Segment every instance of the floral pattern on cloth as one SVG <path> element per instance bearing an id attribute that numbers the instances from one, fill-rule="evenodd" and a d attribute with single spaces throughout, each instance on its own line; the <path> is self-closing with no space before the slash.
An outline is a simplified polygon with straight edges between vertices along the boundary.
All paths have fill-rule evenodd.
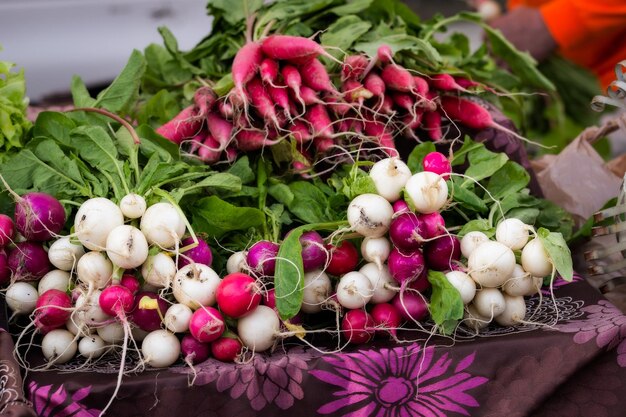
<path id="1" fill-rule="evenodd" d="M 256 353 L 250 361 L 243 363 L 225 363 L 211 358 L 194 366 L 196 372 L 195 376 L 194 385 L 205 385 L 215 382 L 217 390 L 221 392 L 228 391 L 232 399 L 236 399 L 245 394 L 251 407 L 256 411 L 260 411 L 270 404 L 273 404 L 282 410 L 286 410 L 294 405 L 295 400 L 300 400 L 304 398 L 304 393 L 301 387 L 304 373 L 308 368 L 307 361 L 322 355 L 314 350 L 301 347 L 295 347 L 286 352 L 280 352 L 269 355 Z M 184 368 L 173 368 L 172 371 L 190 373 L 191 370 Z"/>
<path id="2" fill-rule="evenodd" d="M 579 344 L 583 344 L 595 339 L 596 345 L 600 348 L 604 348 L 610 350 L 616 348 L 617 356 L 617 361 L 620 367 L 626 367 L 626 316 L 616 307 L 607 300 L 599 300 L 597 304 L 584 307 L 581 309 L 588 314 L 584 319 L 577 320 L 555 326 L 558 331 L 569 333 L 575 333 L 573 341 Z"/>
<path id="3" fill-rule="evenodd" d="M 559 275 L 556 276 L 552 284 L 552 289 L 555 290 L 561 287 L 585 280 L 580 275 L 574 274 L 571 281 L 566 281 Z M 543 295 L 549 297 L 551 296 L 551 289 L 549 285 L 544 285 L 541 290 Z"/>
<path id="4" fill-rule="evenodd" d="M 453 414 L 470 415 L 467 408 L 478 407 L 479 403 L 468 391 L 487 382 L 487 377 L 475 376 L 465 371 L 475 360 L 475 352 L 454 364 L 447 353 L 437 354 L 432 346 L 424 349 L 417 345 L 392 348 L 383 348 L 376 350 L 366 350 L 350 353 L 328 355 L 322 359 L 329 366 L 328 370 L 317 369 L 309 372 L 322 381 L 337 387 L 333 395 L 338 398 L 318 408 L 317 413 L 348 417 L 366 416 L 379 417 L 411 417 L 424 416 L 443 417 Z"/>
<path id="5" fill-rule="evenodd" d="M 101 411 L 97 409 L 89 409 L 81 402 L 91 393 L 91 385 L 80 389 L 70 396 L 63 385 L 59 385 L 55 391 L 53 385 L 39 385 L 32 381 L 29 385 L 30 398 L 37 416 L 42 417 L 91 417 L 100 415 Z"/>

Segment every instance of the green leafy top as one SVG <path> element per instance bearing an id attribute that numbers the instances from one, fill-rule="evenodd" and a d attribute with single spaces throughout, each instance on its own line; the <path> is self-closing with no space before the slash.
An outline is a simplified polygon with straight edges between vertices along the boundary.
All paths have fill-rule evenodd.
<path id="1" fill-rule="evenodd" d="M 24 73 L 23 69 L 17 72 L 13 71 L 15 64 L 5 61 L 0 61 L 0 161 L 7 155 L 7 151 L 11 152 L 22 147 L 26 135 L 29 131 L 32 124 L 27 118 L 26 112 L 28 101 L 26 94 L 26 87 Z"/>

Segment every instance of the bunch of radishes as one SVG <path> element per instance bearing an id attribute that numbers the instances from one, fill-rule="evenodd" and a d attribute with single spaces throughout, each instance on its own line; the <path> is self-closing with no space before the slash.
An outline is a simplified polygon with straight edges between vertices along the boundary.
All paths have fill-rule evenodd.
<path id="1" fill-rule="evenodd" d="M 435 141 L 443 138 L 442 123 L 450 120 L 457 121 L 470 129 L 503 128 L 495 123 L 485 109 L 472 101 L 459 97 L 458 93 L 471 93 L 466 89 L 479 85 L 469 80 L 445 74 L 417 75 L 393 61 L 392 50 L 386 45 L 380 46 L 377 56 L 371 59 L 363 55 L 347 55 L 342 65 L 339 89 L 335 87 L 325 66 L 317 57 L 323 56 L 335 60 L 321 45 L 308 38 L 282 35 L 273 35 L 256 42 L 250 41 L 240 49 L 232 64 L 232 78 L 234 86 L 228 94 L 220 98 L 208 87 L 202 87 L 195 93 L 194 103 L 157 130 L 161 135 L 184 147 L 191 154 L 210 164 L 223 160 L 231 161 L 237 158 L 238 151 L 254 151 L 286 139 L 296 141 L 298 154 L 295 168 L 310 166 L 312 154 L 327 156 L 331 153 L 345 154 L 345 148 L 355 148 L 365 158 L 371 158 L 371 149 L 378 149 L 391 156 L 397 156 L 394 139 L 398 135 L 419 139 L 426 136 Z"/>

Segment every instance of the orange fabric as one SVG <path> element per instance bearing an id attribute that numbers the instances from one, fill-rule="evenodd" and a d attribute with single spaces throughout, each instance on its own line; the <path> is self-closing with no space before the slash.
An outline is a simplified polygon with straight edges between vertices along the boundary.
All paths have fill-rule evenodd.
<path id="1" fill-rule="evenodd" d="M 598 77 L 604 89 L 615 79 L 614 66 L 620 61 L 626 59 L 626 1 L 622 0 L 508 0 L 509 9 L 522 5 L 539 8 L 548 28 L 559 47 L 560 53 L 565 57 L 593 71 Z"/>

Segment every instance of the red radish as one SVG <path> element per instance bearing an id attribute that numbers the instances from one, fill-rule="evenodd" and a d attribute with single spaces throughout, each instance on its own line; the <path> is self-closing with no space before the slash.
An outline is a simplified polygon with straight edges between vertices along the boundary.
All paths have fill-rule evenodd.
<path id="1" fill-rule="evenodd" d="M 132 311 L 132 321 L 140 328 L 145 331 L 150 332 L 158 329 L 161 327 L 162 317 L 164 317 L 169 307 L 168 302 L 160 297 L 157 293 L 151 292 L 143 291 L 135 294 L 134 305 Z"/>
<path id="2" fill-rule="evenodd" d="M 207 131 L 203 130 L 188 140 L 189 143 L 190 141 L 189 152 L 191 154 L 197 154 L 197 153 L 199 149 L 202 145 L 205 140 L 205 139 L 209 134 Z"/>
<path id="3" fill-rule="evenodd" d="M 313 139 L 313 136 L 309 130 L 308 125 L 304 121 L 297 119 L 290 128 L 291 134 L 295 140 L 299 143 L 304 143 L 309 141 Z"/>
<path id="4" fill-rule="evenodd" d="M 183 338 L 181 342 L 181 352 L 184 359 L 186 363 L 192 364 L 199 363 L 203 362 L 209 358 L 211 348 L 209 344 L 201 342 L 196 339 L 190 334 L 186 334 Z"/>
<path id="5" fill-rule="evenodd" d="M 232 138 L 233 127 L 232 123 L 222 118 L 218 113 L 210 112 L 207 116 L 208 129 L 212 136 L 220 145 L 219 149 L 220 151 L 226 148 L 230 142 Z"/>
<path id="6" fill-rule="evenodd" d="M 234 113 L 234 109 L 232 104 L 227 102 L 221 99 L 218 103 L 218 110 L 221 116 L 227 119 L 231 119 L 233 117 Z"/>
<path id="7" fill-rule="evenodd" d="M 217 98 L 215 94 L 211 88 L 204 86 L 198 89 L 194 94 L 194 102 L 197 108 L 198 115 L 201 117 L 205 116 L 210 110 Z"/>
<path id="8" fill-rule="evenodd" d="M 276 308 L 275 291 L 273 288 L 269 290 L 264 293 L 263 297 L 262 304 L 274 309 Z"/>
<path id="9" fill-rule="evenodd" d="M 279 245 L 273 242 L 267 241 L 259 241 L 252 245 L 248 251 L 246 261 L 251 270 L 263 276 L 273 276 L 275 271 L 276 257 L 278 255 Z"/>
<path id="10" fill-rule="evenodd" d="M 378 110 L 381 113 L 388 115 L 395 113 L 394 107 L 394 103 L 390 95 L 385 95 L 382 100 L 382 101 Z"/>
<path id="11" fill-rule="evenodd" d="M 328 248 L 331 257 L 329 262 L 325 271 L 331 275 L 340 276 L 356 269 L 359 259 L 358 252 L 353 243 L 347 240 L 342 240 L 338 246 L 329 245 Z"/>
<path id="12" fill-rule="evenodd" d="M 336 92 L 324 65 L 319 60 L 315 58 L 300 67 L 300 72 L 303 83 L 314 90 L 319 91 L 324 91 L 332 93 Z"/>
<path id="13" fill-rule="evenodd" d="M 242 346 L 241 342 L 237 338 L 227 336 L 223 336 L 218 339 L 212 342 L 210 346 L 212 355 L 218 360 L 225 362 L 234 362 L 239 355 L 241 354 L 242 350 Z"/>
<path id="14" fill-rule="evenodd" d="M 428 98 L 429 86 L 428 82 L 423 78 L 419 76 L 413 76 L 413 78 L 415 86 L 415 93 L 418 97 L 423 98 Z"/>
<path id="15" fill-rule="evenodd" d="M 414 121 L 417 117 L 415 111 L 415 103 L 412 96 L 409 94 L 397 92 L 392 92 L 391 97 L 395 105 L 402 109 L 406 110 L 410 114 Z"/>
<path id="16" fill-rule="evenodd" d="M 453 76 L 445 73 L 440 74 L 430 75 L 430 84 L 437 89 L 444 91 L 455 91 L 466 92 L 468 91 L 457 83 Z"/>
<path id="17" fill-rule="evenodd" d="M 441 235 L 446 233 L 445 220 L 439 212 L 434 212 L 427 214 L 419 214 L 418 216 L 423 223 L 423 237 L 426 239 L 430 239 Z"/>
<path id="18" fill-rule="evenodd" d="M 378 74 L 371 72 L 365 77 L 364 82 L 364 87 L 374 95 L 374 96 L 382 98 L 385 93 L 385 84 L 382 78 Z"/>
<path id="19" fill-rule="evenodd" d="M 180 254 L 178 258 L 178 268 L 181 268 L 191 263 L 198 263 L 206 265 L 210 267 L 213 261 L 213 257 L 211 249 L 205 240 L 197 236 L 198 245 Z M 194 241 L 192 237 L 187 237 L 182 240 L 180 246 L 185 247 L 192 245 Z"/>
<path id="20" fill-rule="evenodd" d="M 267 121 L 272 121 L 276 127 L 279 125 L 276 114 L 273 101 L 264 86 L 260 78 L 255 77 L 249 81 L 247 85 L 247 89 L 250 99 L 260 116 Z"/>
<path id="21" fill-rule="evenodd" d="M 282 76 L 285 83 L 294 93 L 296 98 L 303 106 L 305 105 L 300 93 L 302 83 L 302 79 L 300 74 L 298 70 L 295 66 L 289 65 L 283 65 L 281 72 Z"/>
<path id="22" fill-rule="evenodd" d="M 66 218 L 64 208 L 58 200 L 49 194 L 37 192 L 32 192 L 24 195 L 17 200 L 15 210 L 15 225 L 17 230 L 28 240 L 41 241 L 46 241 L 58 234 L 63 228 Z"/>
<path id="23" fill-rule="evenodd" d="M 387 130 L 385 125 L 381 122 L 374 120 L 365 120 L 364 126 L 364 130 L 367 135 L 376 138 L 380 146 L 387 155 L 393 157 L 398 157 L 399 155 L 398 151 L 396 150 L 394 140 L 392 134 Z"/>
<path id="24" fill-rule="evenodd" d="M 345 102 L 340 100 L 335 96 L 329 96 L 325 98 L 327 106 L 331 109 L 334 114 L 340 117 L 344 116 L 352 110 L 352 106 Z"/>
<path id="25" fill-rule="evenodd" d="M 262 149 L 266 146 L 272 146 L 279 142 L 277 141 L 272 141 L 268 139 L 267 134 L 257 130 L 242 130 L 237 133 L 236 137 L 237 143 L 237 149 L 238 149 L 244 152 L 249 152 L 258 150 Z"/>
<path id="26" fill-rule="evenodd" d="M 393 203 L 394 216 L 395 215 L 403 213 L 407 213 L 410 212 L 410 208 L 406 202 L 407 201 L 401 200 L 399 200 Z"/>
<path id="27" fill-rule="evenodd" d="M 402 117 L 402 122 L 406 129 L 408 129 L 407 134 L 408 132 L 409 136 L 414 135 L 413 130 L 418 129 L 422 125 L 423 111 L 422 109 L 417 109 L 412 113 L 406 115 Z"/>
<path id="28" fill-rule="evenodd" d="M 460 241 L 457 237 L 450 235 L 443 235 L 427 243 L 424 249 L 425 260 L 430 269 L 441 271 L 446 271 L 452 269 L 452 265 L 461 259 Z"/>
<path id="29" fill-rule="evenodd" d="M 261 62 L 259 70 L 260 76 L 263 82 L 271 86 L 275 86 L 279 71 L 279 66 L 277 61 L 267 58 L 266 58 Z"/>
<path id="30" fill-rule="evenodd" d="M 395 296 L 391 303 L 394 305 L 404 319 L 408 321 L 420 321 L 426 318 L 428 314 L 428 306 L 422 295 L 409 290 L 410 291 L 404 291 Z"/>
<path id="31" fill-rule="evenodd" d="M 111 316 L 116 316 L 121 319 L 134 308 L 134 296 L 130 289 L 121 285 L 111 285 L 100 292 L 99 303 L 102 310 L 107 314 Z"/>
<path id="32" fill-rule="evenodd" d="M 428 153 L 423 159 L 422 162 L 422 166 L 425 172 L 426 171 L 441 175 L 444 180 L 448 180 L 452 171 L 451 164 L 447 157 L 441 153 L 436 151 Z"/>
<path id="33" fill-rule="evenodd" d="M 134 275 L 128 274 L 124 274 L 121 279 L 119 284 L 129 289 L 133 295 L 140 291 L 141 287 L 141 285 L 139 281 Z"/>
<path id="34" fill-rule="evenodd" d="M 315 138 L 314 138 L 313 142 L 315 149 L 318 154 L 324 154 L 330 152 L 335 146 L 335 145 L 332 139 L 323 137 L 317 137 Z"/>
<path id="35" fill-rule="evenodd" d="M 326 110 L 326 106 L 319 104 L 309 107 L 305 115 L 305 119 L 311 124 L 314 136 L 314 137 L 331 138 L 334 133 L 331 120 Z"/>
<path id="36" fill-rule="evenodd" d="M 394 246 L 400 250 L 410 252 L 419 249 L 422 245 L 424 239 L 423 236 L 425 233 L 425 226 L 421 218 L 414 213 L 410 212 L 398 214 L 392 221 L 389 230 L 389 236 Z"/>
<path id="37" fill-rule="evenodd" d="M 291 117 L 291 106 L 287 87 L 273 86 L 275 85 L 268 85 L 267 89 L 273 102 L 282 107 L 285 113 L 289 117 Z"/>
<path id="38" fill-rule="evenodd" d="M 397 91 L 404 92 L 411 92 L 415 91 L 415 80 L 409 71 L 402 67 L 394 64 L 389 64 L 384 67 L 381 76 L 387 88 Z"/>
<path id="39" fill-rule="evenodd" d="M 49 328 L 49 330 L 63 326 L 70 316 L 73 309 L 71 300 L 68 294 L 62 291 L 55 289 L 49 289 L 39 296 L 36 306 L 35 313 L 35 320 L 38 328 L 40 326 Z"/>
<path id="40" fill-rule="evenodd" d="M 388 262 L 389 271 L 393 278 L 404 287 L 409 283 L 418 279 L 426 268 L 424 256 L 420 250 L 406 253 L 401 252 L 398 248 L 393 248 L 389 255 L 387 262 Z"/>
<path id="41" fill-rule="evenodd" d="M 323 104 L 322 100 L 318 97 L 317 92 L 311 88 L 306 86 L 307 85 L 303 85 L 300 87 L 300 91 L 301 97 L 303 101 L 306 106 L 317 104 Z"/>
<path id="42" fill-rule="evenodd" d="M 389 332 L 392 336 L 396 337 L 397 330 L 401 323 L 402 319 L 400 312 L 393 304 L 387 303 L 381 303 L 375 305 L 371 311 L 371 314 L 374 324 L 378 330 Z"/>
<path id="43" fill-rule="evenodd" d="M 369 61 L 367 57 L 363 55 L 350 55 L 345 58 L 342 66 L 341 75 L 341 80 L 344 81 L 350 78 L 358 79 L 364 74 L 364 70 L 368 65 Z"/>
<path id="44" fill-rule="evenodd" d="M 4 214 L 0 214 L 0 248 L 5 246 L 11 243 L 15 233 L 15 228 L 13 220 L 8 216 Z"/>
<path id="45" fill-rule="evenodd" d="M 11 274 L 11 270 L 9 269 L 8 262 L 8 257 L 4 249 L 0 249 L 0 286 L 4 285 L 10 281 Z"/>
<path id="46" fill-rule="evenodd" d="M 386 64 L 390 62 L 392 62 L 393 53 L 389 45 L 383 44 L 377 50 L 377 58 L 380 63 Z"/>
<path id="47" fill-rule="evenodd" d="M 438 141 L 443 138 L 442 125 L 442 119 L 441 114 L 437 111 L 427 111 L 424 116 L 424 127 L 430 139 L 434 141 Z"/>
<path id="48" fill-rule="evenodd" d="M 239 318 L 248 314 L 260 304 L 261 300 L 261 290 L 255 279 L 248 275 L 243 273 L 234 273 L 228 275 L 222 279 L 216 290 L 216 300 L 220 310 L 228 316 L 235 318 Z"/>
<path id="49" fill-rule="evenodd" d="M 198 151 L 198 156 L 200 160 L 208 164 L 212 164 L 218 162 L 220 159 L 220 145 L 211 135 L 207 135 L 204 140 Z"/>
<path id="50" fill-rule="evenodd" d="M 183 109 L 179 114 L 156 130 L 157 133 L 174 143 L 180 145 L 183 140 L 194 136 L 201 130 L 203 122 L 202 116 L 199 118 L 196 107 L 192 105 Z"/>
<path id="51" fill-rule="evenodd" d="M 15 244 L 15 247 L 9 252 L 8 259 L 8 266 L 12 273 L 12 281 L 34 281 L 39 279 L 52 269 L 46 251 L 40 243 L 27 241 Z"/>
<path id="52" fill-rule="evenodd" d="M 375 323 L 371 315 L 361 309 L 357 309 L 353 310 L 349 310 L 344 316 L 341 325 L 342 332 L 347 341 L 354 344 L 363 344 L 369 342 L 374 336 L 374 328 Z"/>
<path id="53" fill-rule="evenodd" d="M 248 98 L 245 89 L 246 84 L 254 77 L 263 60 L 263 56 L 260 43 L 255 42 L 248 42 L 238 51 L 234 58 L 232 65 L 232 75 L 234 86 L 236 100 L 241 101 L 244 105 L 244 109 L 247 109 Z"/>
<path id="54" fill-rule="evenodd" d="M 219 338 L 223 333 L 225 329 L 224 319 L 218 310 L 212 307 L 203 306 L 195 311 L 192 316 L 189 325 L 191 335 L 197 340 L 204 343 L 211 342 Z"/>
<path id="55" fill-rule="evenodd" d="M 262 51 L 267 57 L 277 60 L 294 60 L 302 62 L 320 55 L 331 57 L 323 48 L 321 45 L 310 39 L 303 37 L 284 35 L 271 35 L 263 40 L 261 45 Z"/>

